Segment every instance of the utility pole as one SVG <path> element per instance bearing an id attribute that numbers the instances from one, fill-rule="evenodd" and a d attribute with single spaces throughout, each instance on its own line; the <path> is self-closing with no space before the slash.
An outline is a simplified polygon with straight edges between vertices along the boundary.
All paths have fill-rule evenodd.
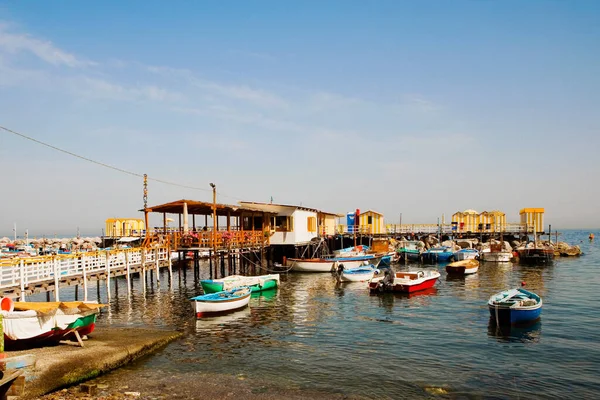
<path id="1" fill-rule="evenodd" d="M 212 240 L 213 254 L 215 258 L 215 260 L 217 260 L 216 253 L 216 237 L 217 227 L 216 206 L 216 186 L 214 183 L 210 183 L 210 185 L 213 191 L 213 205 L 212 209 L 213 213 L 213 229 Z"/>

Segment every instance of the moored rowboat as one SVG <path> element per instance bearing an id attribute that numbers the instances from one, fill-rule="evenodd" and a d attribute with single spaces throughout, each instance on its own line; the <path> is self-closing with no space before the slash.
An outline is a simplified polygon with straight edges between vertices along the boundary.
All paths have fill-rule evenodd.
<path id="1" fill-rule="evenodd" d="M 543 300 L 536 294 L 528 291 L 522 288 L 516 288 L 497 293 L 491 296 L 488 302 L 488 307 L 490 312 L 491 318 L 495 321 L 497 325 L 509 325 L 529 322 L 534 321 L 540 318 Z"/>
<path id="2" fill-rule="evenodd" d="M 279 286 L 280 278 L 279 274 L 269 274 L 271 275 L 250 276 L 233 275 L 218 279 L 209 279 L 200 281 L 204 293 L 206 294 L 230 290 L 243 286 L 247 286 L 250 287 L 252 292 L 257 292 L 276 288 Z"/>
<path id="3" fill-rule="evenodd" d="M 364 282 L 368 281 L 373 278 L 375 274 L 379 273 L 379 270 L 376 269 L 374 265 L 361 266 L 356 268 L 347 269 L 341 264 L 336 271 L 336 277 L 339 282 Z"/>
<path id="4" fill-rule="evenodd" d="M 199 318 L 206 314 L 221 313 L 242 308 L 247 306 L 250 300 L 251 290 L 249 287 L 241 287 L 228 291 L 224 291 L 197 296 L 190 299 L 196 315 Z"/>
<path id="5" fill-rule="evenodd" d="M 446 273 L 451 274 L 463 275 L 472 274 L 477 272 L 479 267 L 479 261 L 472 259 L 468 259 L 460 261 L 452 262 L 446 266 Z"/>

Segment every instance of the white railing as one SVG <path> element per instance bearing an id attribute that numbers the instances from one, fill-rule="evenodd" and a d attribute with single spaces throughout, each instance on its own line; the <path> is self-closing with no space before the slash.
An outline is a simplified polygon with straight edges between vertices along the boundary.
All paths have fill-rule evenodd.
<path id="1" fill-rule="evenodd" d="M 516 223 L 507 223 L 502 225 L 498 224 L 482 225 L 480 230 L 479 224 L 474 231 L 463 226 L 462 230 L 457 224 L 443 224 L 439 225 L 435 224 L 404 224 L 400 225 L 396 224 L 390 224 L 386 225 L 386 230 L 388 234 L 408 234 L 412 233 L 433 234 L 455 234 L 471 232 L 472 233 L 522 233 L 533 232 L 532 227 L 528 227 L 526 224 Z"/>
<path id="2" fill-rule="evenodd" d="M 169 249 L 165 247 L 158 247 L 149 249 L 139 248 L 107 250 L 61 255 L 22 258 L 0 259 L 0 290 L 19 289 L 23 292 L 27 286 L 45 283 L 53 283 L 58 286 L 63 280 L 81 278 L 100 273 L 110 275 L 112 271 L 138 267 L 142 265 L 143 258 L 146 265 L 158 265 L 163 262 L 168 262 L 170 258 Z"/>

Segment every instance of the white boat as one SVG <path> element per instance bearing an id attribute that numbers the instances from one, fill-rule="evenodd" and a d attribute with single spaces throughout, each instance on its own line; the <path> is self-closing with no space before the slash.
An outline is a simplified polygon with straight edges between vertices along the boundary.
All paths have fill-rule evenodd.
<path id="1" fill-rule="evenodd" d="M 513 256 L 512 252 L 506 250 L 494 251 L 490 251 L 490 249 L 483 249 L 480 255 L 481 259 L 486 262 L 510 262 Z"/>
<path id="2" fill-rule="evenodd" d="M 336 277 L 339 282 L 363 282 L 371 280 L 374 276 L 380 272 L 374 265 L 370 265 L 362 266 L 355 268 L 346 269 L 343 265 L 339 265 L 336 272 Z"/>
<path id="3" fill-rule="evenodd" d="M 476 249 L 465 248 L 465 249 L 458 250 L 458 251 L 454 253 L 454 257 L 456 261 L 466 260 L 473 259 L 478 259 L 480 256 L 479 251 Z"/>
<path id="4" fill-rule="evenodd" d="M 473 274 L 477 272 L 479 267 L 479 261 L 474 259 L 467 259 L 465 260 L 458 261 L 450 263 L 446 266 L 446 270 L 448 274 L 452 274 L 463 275 Z"/>
<path id="5" fill-rule="evenodd" d="M 197 318 L 199 318 L 207 314 L 221 313 L 242 308 L 247 306 L 250 300 L 251 290 L 249 287 L 241 287 L 233 290 L 214 293 L 197 296 L 190 299 Z"/>
<path id="6" fill-rule="evenodd" d="M 383 256 L 384 255 L 362 255 L 364 256 L 348 257 L 326 258 L 300 259 L 292 258 L 286 260 L 286 266 L 290 267 L 292 271 L 303 272 L 334 272 L 341 263 L 346 268 L 355 268 L 360 266 L 372 264 L 377 266 Z"/>

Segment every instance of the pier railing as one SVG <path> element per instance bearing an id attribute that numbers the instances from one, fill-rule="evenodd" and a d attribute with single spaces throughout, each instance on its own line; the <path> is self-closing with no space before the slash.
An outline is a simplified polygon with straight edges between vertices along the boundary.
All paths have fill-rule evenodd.
<path id="1" fill-rule="evenodd" d="M 533 232 L 533 227 L 526 224 L 518 223 L 507 223 L 503 224 L 479 224 L 474 227 L 467 227 L 454 224 L 387 224 L 384 234 L 444 234 L 451 235 L 459 233 L 465 233 L 469 232 L 474 233 L 508 233 L 521 234 Z M 368 225 L 338 225 L 338 233 L 343 234 L 373 234 L 373 227 Z"/>
<path id="2" fill-rule="evenodd" d="M 211 248 L 215 247 L 218 250 L 265 246 L 269 245 L 270 232 L 256 231 L 230 230 L 228 231 L 189 231 L 187 234 L 180 231 L 173 231 L 165 233 L 162 231 L 157 231 L 149 234 L 146 238 L 144 242 L 145 247 L 158 244 L 168 246 L 174 251 L 191 248 Z"/>
<path id="3" fill-rule="evenodd" d="M 59 255 L 21 258 L 0 259 L 0 292 L 12 291 L 20 294 L 23 300 L 25 292 L 32 292 L 34 287 L 50 285 L 56 288 L 71 281 L 82 281 L 86 290 L 88 277 L 101 275 L 107 278 L 119 271 L 121 274 L 126 273 L 128 277 L 131 270 L 150 265 L 158 269 L 160 265 L 170 264 L 170 252 L 168 247 L 157 247 L 155 248 L 137 248 L 106 250 Z M 56 291 L 56 300 L 58 301 L 58 291 Z M 87 297 L 87 290 L 83 291 Z"/>

